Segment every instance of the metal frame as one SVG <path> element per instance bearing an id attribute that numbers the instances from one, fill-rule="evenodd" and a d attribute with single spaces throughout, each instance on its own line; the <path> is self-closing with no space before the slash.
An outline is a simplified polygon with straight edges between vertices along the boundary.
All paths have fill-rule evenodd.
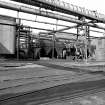
<path id="1" fill-rule="evenodd" d="M 14 4 L 1 1 L 0 2 L 0 7 L 3 8 L 9 9 L 13 10 L 27 13 L 37 15 L 51 18 L 61 20 L 70 22 L 80 24 L 86 24 L 92 27 L 98 28 L 101 29 L 105 29 L 105 27 L 100 26 L 94 23 L 95 24 L 92 23 L 84 22 L 80 20 L 76 19 L 66 16 L 54 13 L 46 11 L 44 11 L 40 9 L 31 8 L 24 6 L 17 5 L 15 4 L 14 6 Z"/>
<path id="2" fill-rule="evenodd" d="M 61 25 L 67 28 L 64 28 L 57 30 L 58 29 L 54 30 L 39 28 L 33 27 L 29 27 L 33 29 L 46 30 L 51 32 L 46 32 L 46 34 L 54 34 L 53 37 L 53 42 L 55 41 L 54 39 L 55 33 L 60 32 L 73 28 L 77 28 L 77 41 L 78 39 L 79 34 L 78 29 L 79 29 L 78 26 L 80 25 L 85 26 L 84 33 L 84 34 L 86 41 L 86 45 L 85 43 L 86 47 L 85 46 L 86 50 L 86 53 L 85 51 L 86 55 L 86 63 L 87 61 L 87 37 L 90 38 L 89 31 L 100 32 L 98 31 L 91 30 L 88 28 L 89 26 L 101 29 L 104 29 L 105 31 L 105 27 L 99 26 L 93 22 L 92 21 L 90 22 L 86 22 L 86 20 L 87 16 L 83 17 L 80 17 L 79 21 L 78 19 L 76 19 L 66 16 L 54 13 L 46 11 L 44 11 L 40 9 L 31 8 L 23 6 L 17 5 L 13 6 L 15 5 L 11 3 L 2 2 L 0 0 L 0 7 L 10 9 L 17 11 L 18 11 L 18 13 L 19 15 L 19 12 L 23 12 L 31 14 L 33 14 L 37 15 L 51 18 L 59 20 L 67 21 L 68 22 L 76 23 L 78 25 L 71 26 L 67 26 Z M 58 24 L 54 24 L 46 22 L 40 22 L 38 23 L 43 23 L 47 24 L 56 25 L 57 28 L 57 25 L 62 26 Z M 97 18 L 95 17 L 96 20 L 100 22 L 105 22 L 99 19 L 101 18 Z M 21 20 L 18 15 L 17 17 L 17 19 Z M 19 58 L 19 54 L 17 54 L 17 59 Z M 24 19 L 24 20 L 29 21 L 28 19 Z M 83 19 L 82 21 L 82 18 L 85 18 L 85 20 Z M 19 26 L 20 28 L 20 23 L 18 24 Z M 54 55 L 54 50 L 53 53 L 52 55 Z M 24 27 L 28 27 L 30 26 L 26 26 Z M 19 34 L 18 32 L 18 36 L 19 38 Z M 18 47 L 17 50 L 19 50 Z M 83 15 L 78 15 L 81 16 Z M 37 21 L 32 21 L 35 22 Z M 91 19 L 90 17 L 89 19 Z M 2 24 L 1 22 L 0 24 Z M 96 16 L 96 13 L 95 14 Z M 54 49 L 54 46 L 53 47 Z"/>
<path id="3" fill-rule="evenodd" d="M 91 20 L 95 20 L 99 22 L 105 23 L 105 15 L 103 14 L 97 13 L 97 11 L 93 11 L 86 9 L 82 7 L 79 7 L 75 5 L 61 1 L 57 0 L 22 0 L 24 1 L 20 0 L 11 0 L 14 1 L 19 2 L 30 5 L 37 6 L 41 8 L 50 9 L 48 10 L 58 11 L 59 12 L 68 14 L 80 17 L 84 17 Z"/>

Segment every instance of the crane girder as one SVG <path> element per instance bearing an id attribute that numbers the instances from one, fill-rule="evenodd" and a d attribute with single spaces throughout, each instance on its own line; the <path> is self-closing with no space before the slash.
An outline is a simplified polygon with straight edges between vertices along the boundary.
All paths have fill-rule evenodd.
<path id="1" fill-rule="evenodd" d="M 97 25 L 97 24 L 90 23 L 84 22 L 80 20 L 69 17 L 71 16 L 66 16 L 54 13 L 45 11 L 38 9 L 33 8 L 31 7 L 32 8 L 25 6 L 18 5 L 16 4 L 14 5 L 13 3 L 9 3 L 2 1 L 0 1 L 0 7 L 3 8 L 9 9 L 21 12 L 32 14 L 42 16 L 51 18 L 65 21 L 79 24 L 81 25 L 81 24 L 85 25 L 85 24 L 89 26 L 101 29 L 104 29 L 105 31 L 105 27 Z"/>
<path id="2" fill-rule="evenodd" d="M 76 16 L 81 17 L 86 17 L 88 19 L 93 20 L 97 20 L 99 22 L 105 23 L 105 15 L 97 12 L 98 11 L 93 11 L 80 7 L 77 6 L 72 4 L 63 2 L 64 1 L 56 0 L 11 0 L 14 1 L 19 2 L 31 5 L 36 6 L 43 8 L 50 9 L 51 10 L 60 12 Z"/>
<path id="3" fill-rule="evenodd" d="M 16 4 L 14 5 L 13 3 L 9 3 L 2 1 L 0 1 L 0 7 L 3 8 L 9 9 L 17 11 L 31 14 L 36 15 L 47 17 L 51 18 L 65 21 L 79 24 L 83 24 L 81 23 L 83 22 L 77 19 L 71 18 L 70 16 L 66 16 L 55 13 L 50 12 L 41 10 L 41 9 L 30 8 L 30 7 L 18 5 Z"/>

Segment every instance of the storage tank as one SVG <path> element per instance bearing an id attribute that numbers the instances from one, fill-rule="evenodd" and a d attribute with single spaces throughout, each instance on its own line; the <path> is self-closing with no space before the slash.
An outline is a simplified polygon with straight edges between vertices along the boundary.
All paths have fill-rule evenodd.
<path id="1" fill-rule="evenodd" d="M 15 52 L 15 36 L 16 34 L 15 35 L 16 31 L 15 25 L 16 23 L 16 19 L 10 17 L 4 16 L 0 16 L 0 54 L 14 54 Z M 11 24 L 12 25 L 7 25 L 7 24 Z"/>

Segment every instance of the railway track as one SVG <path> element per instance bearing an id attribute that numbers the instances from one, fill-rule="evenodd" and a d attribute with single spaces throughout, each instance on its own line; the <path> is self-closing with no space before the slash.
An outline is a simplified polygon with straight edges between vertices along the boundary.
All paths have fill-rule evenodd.
<path id="1" fill-rule="evenodd" d="M 52 102 L 52 101 L 55 102 L 61 100 L 65 100 L 69 99 L 69 100 L 79 97 L 89 94 L 93 94 L 98 92 L 105 91 L 105 79 L 101 79 L 103 80 L 92 81 L 88 81 L 76 83 L 73 83 L 65 84 L 53 87 L 40 90 L 36 91 L 26 92 L 28 93 L 22 93 L 14 94 L 10 96 L 5 98 L 1 98 L 0 101 L 0 105 L 40 105 Z M 46 104 L 49 105 L 51 104 Z"/>

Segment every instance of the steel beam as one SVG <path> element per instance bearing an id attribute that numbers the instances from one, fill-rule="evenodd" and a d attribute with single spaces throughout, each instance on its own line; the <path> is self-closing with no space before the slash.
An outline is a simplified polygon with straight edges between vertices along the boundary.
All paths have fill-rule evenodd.
<path id="1" fill-rule="evenodd" d="M 92 11 L 81 7 L 79 7 L 75 5 L 68 3 L 58 0 L 11 0 L 14 1 L 24 3 L 30 5 L 37 6 L 43 8 L 50 9 L 51 10 L 60 12 L 76 16 L 81 17 L 86 17 L 88 19 L 93 20 L 97 20 L 97 21 L 105 23 L 105 15 L 103 14 L 97 13 L 96 11 Z"/>
<path id="2" fill-rule="evenodd" d="M 30 27 L 31 29 L 35 29 L 40 30 L 51 31 L 49 32 L 53 31 L 53 30 L 41 28 L 34 27 Z M 72 35 L 77 35 L 76 33 L 64 32 L 60 31 L 56 31 L 56 33 L 62 33 Z M 16 24 L 10 24 L 4 23 L 0 23 L 0 25 L 7 25 L 12 26 L 16 26 Z M 100 37 L 90 36 L 90 38 L 104 38 L 105 40 L 105 37 Z M 41 32 L 38 34 L 46 34 L 46 32 Z M 25 25 L 23 25 L 24 27 L 29 28 L 29 26 Z M 75 26 L 71 26 L 71 28 L 77 27 Z M 91 30 L 89 31 L 93 31 L 93 32 L 95 31 Z M 43 36 L 47 36 L 49 35 L 45 35 Z M 81 36 L 79 33 L 78 35 Z"/>
<path id="3" fill-rule="evenodd" d="M 68 25 L 64 25 L 53 23 L 40 21 L 27 19 L 23 18 L 17 18 L 10 16 L 9 17 L 22 20 L 34 22 L 41 23 L 45 24 L 54 25 L 65 27 L 68 27 L 69 30 L 70 26 Z M 90 29 L 90 31 L 98 33 L 100 33 L 104 34 L 104 32 L 94 30 Z M 79 31 L 77 30 L 82 28 L 77 27 L 78 29 L 76 30 Z M 11 24 L 5 24 L 6 25 L 13 25 Z M 4 25 L 4 23 L 0 23 L 1 24 L 3 24 Z M 0 15 L 3 16 L 5 15 Z M 82 30 L 84 30 L 83 28 Z M 16 24 L 15 23 L 15 25 L 16 25 Z M 75 29 L 75 26 L 74 27 Z M 65 28 L 65 30 L 66 30 L 66 29 Z M 77 33 L 78 33 L 78 32 L 77 32 Z"/>
<path id="4" fill-rule="evenodd" d="M 15 19 L 18 19 L 27 21 L 39 23 L 47 24 L 51 25 L 55 25 L 65 27 L 71 27 L 68 25 L 64 25 L 60 24 L 56 23 L 58 24 L 55 23 L 47 22 L 36 20 L 29 19 L 23 18 L 17 18 L 12 16 L 8 16 Z M 0 16 L 4 16 L 6 15 L 1 15 L 0 13 Z"/>
<path id="5" fill-rule="evenodd" d="M 26 6 L 22 6 L 18 5 L 15 4 L 15 6 L 13 3 L 9 3 L 1 1 L 0 2 L 0 7 L 3 8 L 9 9 L 17 11 L 31 14 L 36 15 L 42 16 L 55 19 L 66 21 L 74 23 L 82 24 L 82 21 L 77 20 L 68 16 L 61 15 L 54 13 L 46 11 L 40 10 L 41 9 L 30 8 Z"/>
<path id="6" fill-rule="evenodd" d="M 84 23 L 80 20 L 75 19 L 68 16 L 61 15 L 54 13 L 40 10 L 40 9 L 29 8 L 29 7 L 17 5 L 16 4 L 14 5 L 13 3 L 9 3 L 1 1 L 0 2 L 0 7 L 3 8 L 9 9 L 21 12 L 32 14 L 42 16 L 51 18 L 65 21 L 79 24 L 85 24 L 89 26 L 101 29 L 104 29 L 105 31 L 105 27 L 100 26 L 96 24 L 89 23 L 85 22 Z"/>
<path id="7" fill-rule="evenodd" d="M 64 28 L 58 30 L 54 30 L 50 32 L 46 32 L 46 34 L 54 34 L 55 33 L 64 31 L 70 29 L 78 27 L 76 26 L 78 25 L 73 25 L 75 26 L 72 26 Z"/>

